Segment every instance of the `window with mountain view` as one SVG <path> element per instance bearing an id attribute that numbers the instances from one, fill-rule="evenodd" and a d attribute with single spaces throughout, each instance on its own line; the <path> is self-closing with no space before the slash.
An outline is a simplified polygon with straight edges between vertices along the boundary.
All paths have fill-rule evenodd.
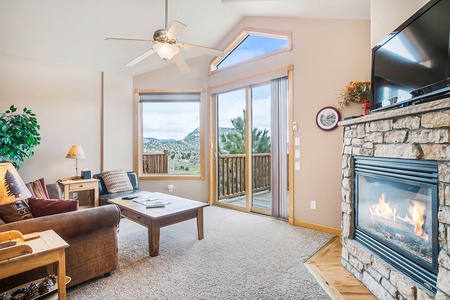
<path id="1" fill-rule="evenodd" d="M 203 172 L 202 169 L 203 161 L 201 135 L 201 103 L 202 95 L 201 91 L 177 92 L 172 91 L 168 92 L 145 93 L 139 93 L 140 122 L 140 146 L 139 161 L 140 175 L 163 176 L 202 176 Z"/>
<path id="2" fill-rule="evenodd" d="M 247 62 L 271 55 L 281 52 L 291 50 L 291 34 L 286 32 L 281 32 L 258 30 L 243 30 L 230 44 L 225 50 L 226 57 L 222 58 L 217 58 L 211 62 L 211 71 L 218 70 L 242 63 Z"/>

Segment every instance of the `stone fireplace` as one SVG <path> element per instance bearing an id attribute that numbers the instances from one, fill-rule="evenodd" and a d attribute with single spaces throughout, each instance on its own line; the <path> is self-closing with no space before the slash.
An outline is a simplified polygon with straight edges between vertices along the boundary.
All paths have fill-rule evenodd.
<path id="1" fill-rule="evenodd" d="M 450 293 L 450 197 L 450 97 L 442 100 L 386 111 L 379 112 L 366 116 L 341 122 L 343 130 L 342 197 L 342 265 L 368 288 L 378 299 L 450 299 Z M 420 179 L 421 175 L 420 168 L 425 179 Z M 382 212 L 383 206 L 387 211 Z"/>

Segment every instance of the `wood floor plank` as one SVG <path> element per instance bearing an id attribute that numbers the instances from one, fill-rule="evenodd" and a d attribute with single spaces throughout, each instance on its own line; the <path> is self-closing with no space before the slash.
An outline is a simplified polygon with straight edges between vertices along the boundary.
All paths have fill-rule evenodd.
<path id="1" fill-rule="evenodd" d="M 343 300 L 377 299 L 371 292 L 346 270 L 340 264 L 342 247 L 339 237 L 337 237 L 308 260 L 304 263 L 307 268 L 332 299 Z"/>

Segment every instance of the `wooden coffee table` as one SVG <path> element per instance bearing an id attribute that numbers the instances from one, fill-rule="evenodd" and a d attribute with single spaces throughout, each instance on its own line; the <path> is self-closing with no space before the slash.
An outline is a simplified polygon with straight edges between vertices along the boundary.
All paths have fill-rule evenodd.
<path id="1" fill-rule="evenodd" d="M 198 239 L 200 240 L 204 238 L 203 221 L 203 207 L 209 206 L 207 203 L 196 201 L 161 193 L 149 193 L 148 196 L 154 198 L 158 198 L 169 202 L 171 202 L 164 207 L 156 208 L 147 208 L 143 205 L 133 201 L 134 200 L 113 199 L 109 200 L 110 203 L 115 204 L 120 208 L 123 216 L 131 220 L 148 228 L 148 233 L 149 255 L 153 257 L 159 255 L 160 233 L 160 228 L 163 227 L 191 219 L 197 218 L 197 225 Z"/>

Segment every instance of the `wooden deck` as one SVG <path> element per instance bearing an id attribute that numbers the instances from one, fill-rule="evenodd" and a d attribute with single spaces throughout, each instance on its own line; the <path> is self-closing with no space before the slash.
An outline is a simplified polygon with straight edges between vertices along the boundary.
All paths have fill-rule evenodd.
<path id="1" fill-rule="evenodd" d="M 346 270 L 342 267 L 340 262 L 342 247 L 339 237 L 337 237 L 308 260 L 304 264 L 314 276 L 322 287 L 332 299 L 337 299 L 358 300 L 362 299 L 366 300 L 377 299 L 371 292 Z"/>
<path id="2" fill-rule="evenodd" d="M 260 192 L 255 192 L 253 195 L 252 204 L 253 202 L 252 207 L 253 207 L 264 210 L 270 211 L 271 209 L 271 195 L 270 191 L 262 191 Z M 246 197 L 247 196 L 244 195 L 240 196 L 228 198 L 227 198 L 219 200 L 220 203 L 225 203 L 234 205 L 242 207 L 246 207 Z"/>

